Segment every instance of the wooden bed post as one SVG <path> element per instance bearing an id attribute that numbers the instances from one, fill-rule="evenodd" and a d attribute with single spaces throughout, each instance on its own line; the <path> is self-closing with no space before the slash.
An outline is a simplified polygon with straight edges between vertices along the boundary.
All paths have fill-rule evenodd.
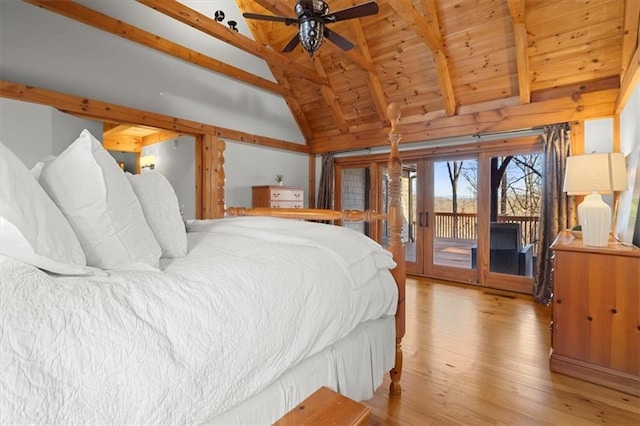
<path id="1" fill-rule="evenodd" d="M 353 210 L 337 211 L 326 209 L 272 208 L 258 208 L 230 207 L 226 209 L 226 214 L 230 216 L 265 216 L 304 220 L 323 220 L 372 221 L 387 218 L 390 237 L 386 249 L 391 252 L 397 265 L 391 272 L 396 283 L 398 291 L 398 303 L 395 317 L 396 327 L 396 353 L 395 364 L 390 373 L 391 380 L 390 389 L 390 397 L 399 397 L 402 392 L 400 383 L 403 360 L 401 341 L 405 333 L 405 286 L 406 274 L 404 245 L 402 239 L 403 217 L 401 196 L 402 192 L 402 162 L 400 158 L 398 146 L 400 138 L 397 127 L 400 119 L 400 108 L 392 102 L 387 109 L 387 115 L 391 125 L 389 136 L 391 148 L 387 165 L 390 179 L 389 190 L 390 203 L 387 215 L 370 210 L 365 211 Z M 218 173 L 224 173 L 222 168 L 223 160 L 219 160 Z"/>
<path id="2" fill-rule="evenodd" d="M 390 372 L 391 383 L 389 392 L 391 397 L 399 397 L 402 391 L 400 383 L 403 360 L 401 341 L 405 333 L 405 285 L 406 273 L 404 248 L 401 235 L 403 223 L 403 217 L 401 197 L 402 181 L 402 162 L 399 154 L 398 145 L 401 136 L 398 132 L 397 127 L 400 117 L 400 108 L 393 102 L 387 109 L 387 115 L 391 124 L 391 129 L 389 135 L 389 141 L 391 145 L 391 151 L 389 155 L 388 168 L 390 183 L 389 193 L 390 197 L 390 202 L 388 214 L 388 219 L 390 238 L 387 249 L 391 252 L 398 266 L 392 270 L 398 289 L 398 303 L 396 315 L 396 356 L 394 368 Z"/>

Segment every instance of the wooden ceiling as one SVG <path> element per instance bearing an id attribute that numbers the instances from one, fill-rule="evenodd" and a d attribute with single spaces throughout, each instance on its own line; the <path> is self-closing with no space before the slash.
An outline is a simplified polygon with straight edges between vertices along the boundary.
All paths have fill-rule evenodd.
<path id="1" fill-rule="evenodd" d="M 153 127 L 128 124 L 104 123 L 103 128 L 103 144 L 106 149 L 115 151 L 130 152 L 140 152 L 144 146 L 150 145 L 179 137 L 179 133 L 164 130 Z"/>
<path id="2" fill-rule="evenodd" d="M 250 70 L 241 70 L 71 1 L 24 0 L 44 8 L 179 58 L 283 97 L 306 139 L 308 151 L 312 153 L 357 149 L 385 144 L 389 127 L 385 112 L 389 103 L 396 102 L 403 112 L 399 128 L 404 143 L 528 128 L 554 123 L 608 116 L 618 113 L 640 79 L 639 27 L 640 0 L 378 0 L 379 14 L 332 24 L 331 29 L 354 43 L 357 47 L 345 53 L 327 40 L 312 58 L 299 47 L 292 53 L 279 53 L 298 28 L 273 22 L 246 20 L 253 37 L 235 32 L 179 2 L 172 0 L 136 0 L 143 4 L 265 60 L 273 73 L 276 83 L 253 74 Z M 235 0 L 240 10 L 292 17 L 295 0 Z M 251 134 L 249 142 L 286 148 L 297 144 Z M 328 0 L 333 12 L 368 0 Z"/>

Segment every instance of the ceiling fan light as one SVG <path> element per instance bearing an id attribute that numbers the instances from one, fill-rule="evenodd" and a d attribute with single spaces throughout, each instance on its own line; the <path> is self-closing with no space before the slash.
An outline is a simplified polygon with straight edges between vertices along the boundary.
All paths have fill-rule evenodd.
<path id="1" fill-rule="evenodd" d="M 299 29 L 299 35 L 300 41 L 306 51 L 312 56 L 315 51 L 319 48 L 323 41 L 324 29 L 323 23 L 318 19 L 309 19 L 301 22 Z"/>

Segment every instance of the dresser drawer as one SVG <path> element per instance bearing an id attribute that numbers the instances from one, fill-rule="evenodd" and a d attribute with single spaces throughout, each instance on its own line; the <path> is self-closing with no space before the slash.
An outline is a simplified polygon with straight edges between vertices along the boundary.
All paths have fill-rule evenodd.
<path id="1" fill-rule="evenodd" d="M 270 203 L 270 207 L 273 208 L 302 208 L 303 206 L 303 202 L 301 201 L 271 201 Z"/>
<path id="2" fill-rule="evenodd" d="M 274 201 L 303 201 L 303 190 L 299 189 L 277 188 L 270 188 L 269 200 Z"/>

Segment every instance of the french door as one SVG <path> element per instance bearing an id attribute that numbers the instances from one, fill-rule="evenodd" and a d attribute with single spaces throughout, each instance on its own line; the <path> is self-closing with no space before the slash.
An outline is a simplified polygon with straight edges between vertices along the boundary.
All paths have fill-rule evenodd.
<path id="1" fill-rule="evenodd" d="M 476 282 L 477 273 L 472 254 L 477 252 L 476 232 L 478 223 L 477 178 L 478 161 L 475 155 L 431 159 L 406 159 L 404 163 L 410 183 L 408 188 L 409 196 L 408 216 L 413 238 L 405 244 L 408 273 L 430 276 L 466 282 Z"/>
<path id="2" fill-rule="evenodd" d="M 540 144 L 535 136 L 483 144 L 482 151 L 476 146 L 443 150 L 435 154 L 430 150 L 403 152 L 402 205 L 404 220 L 402 234 L 408 273 L 526 293 L 531 291 L 536 268 L 535 249 L 539 215 L 542 157 Z M 368 156 L 340 159 L 336 161 L 336 208 L 370 209 L 387 212 L 388 174 L 386 168 L 386 156 Z M 363 224 L 348 225 L 386 245 L 387 236 L 386 221 L 376 227 Z"/>

